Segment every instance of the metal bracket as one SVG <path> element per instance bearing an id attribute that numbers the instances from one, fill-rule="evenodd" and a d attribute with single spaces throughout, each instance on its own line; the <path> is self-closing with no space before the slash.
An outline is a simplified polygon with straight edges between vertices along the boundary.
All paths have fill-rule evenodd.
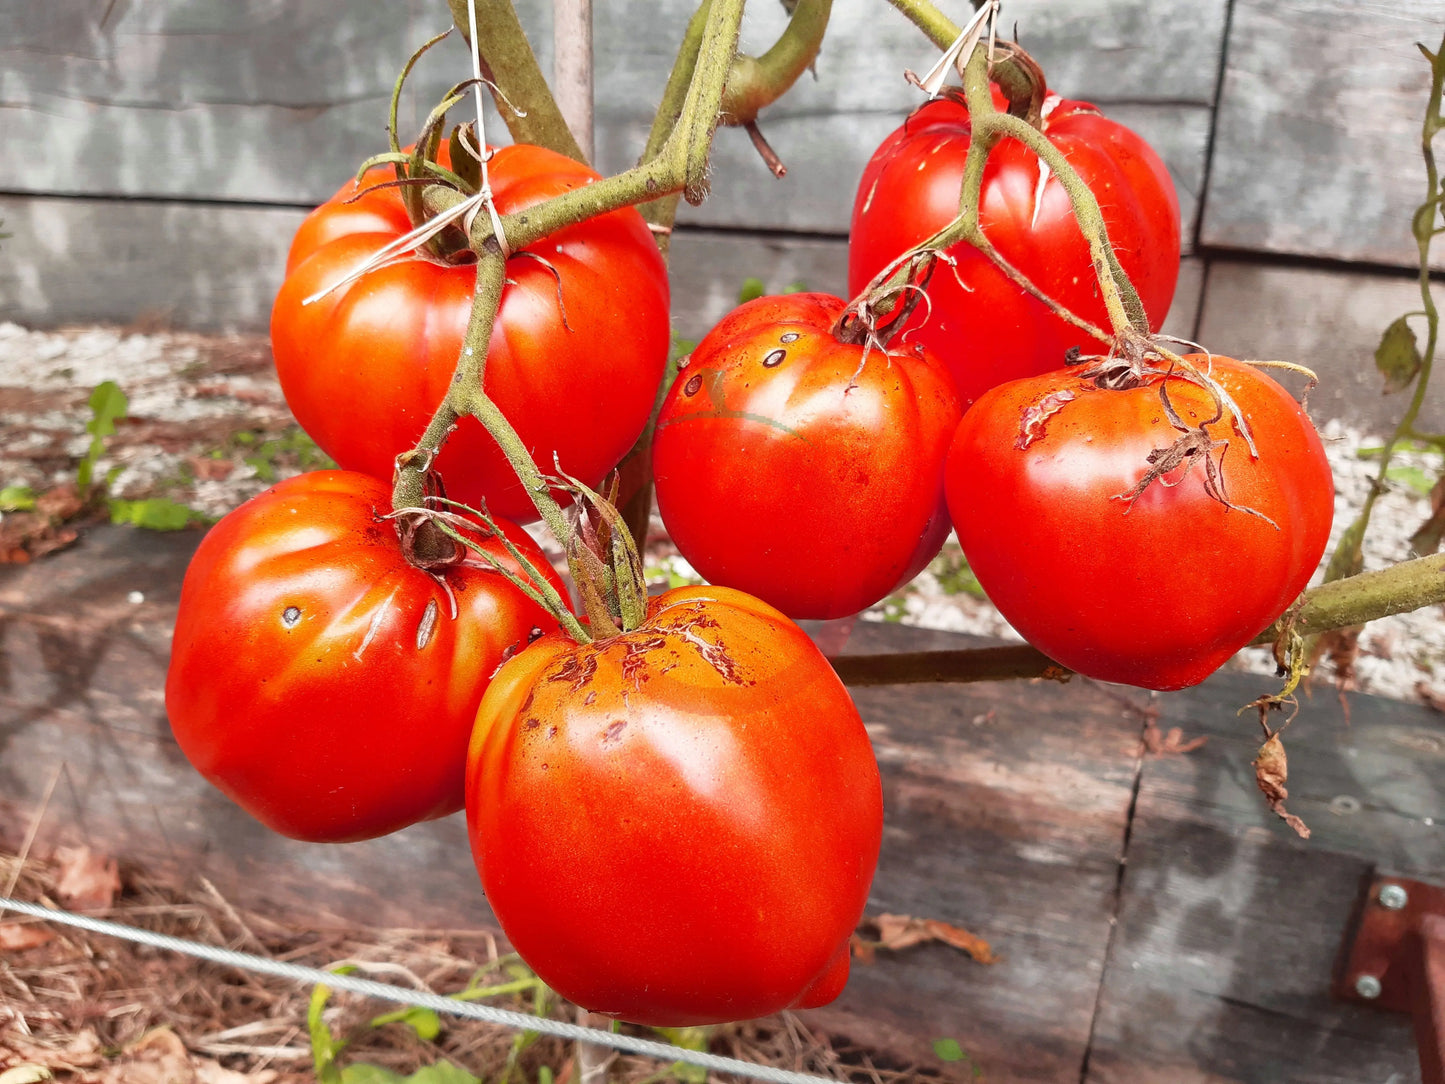
<path id="1" fill-rule="evenodd" d="M 1371 878 L 1343 944 L 1342 965 L 1332 991 L 1337 998 L 1413 1015 L 1423 1084 L 1445 1084 L 1445 887 L 1408 879 L 1375 875 Z"/>

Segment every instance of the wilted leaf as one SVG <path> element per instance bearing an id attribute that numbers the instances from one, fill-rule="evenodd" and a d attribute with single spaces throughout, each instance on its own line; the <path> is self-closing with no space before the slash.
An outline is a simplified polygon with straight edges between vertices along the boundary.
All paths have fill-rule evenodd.
<path id="1" fill-rule="evenodd" d="M 43 925 L 29 923 L 9 922 L 0 924 L 0 951 L 22 951 L 47 944 L 55 938 L 54 932 Z M 0 1084 L 4 1084 L 4 1078 L 0 1076 Z"/>
<path id="2" fill-rule="evenodd" d="M 1386 394 L 1405 390 L 1413 382 L 1423 364 L 1414 330 L 1410 326 L 1407 317 L 1400 317 L 1387 327 L 1375 352 L 1376 366 L 1385 378 L 1384 390 Z"/>
<path id="3" fill-rule="evenodd" d="M 1288 770 L 1286 753 L 1278 734 L 1274 734 L 1261 746 L 1254 763 L 1255 767 L 1257 784 L 1273 812 L 1286 822 L 1302 838 L 1310 838 L 1310 830 L 1300 818 L 1286 811 L 1284 803 L 1288 796 L 1287 783 Z"/>
<path id="4" fill-rule="evenodd" d="M 878 929 L 879 937 L 873 948 L 898 951 L 928 942 L 939 942 L 963 951 L 980 963 L 991 964 L 997 961 L 988 942 L 964 929 L 938 920 L 901 915 L 883 914 L 867 920 Z"/>
<path id="5" fill-rule="evenodd" d="M 122 887 L 116 860 L 96 854 L 87 847 L 59 847 L 55 855 L 59 870 L 56 891 L 62 903 L 75 910 L 95 910 L 109 908 Z"/>
<path id="6" fill-rule="evenodd" d="M 1441 475 L 1430 491 L 1431 514 L 1424 524 L 1411 536 L 1410 543 L 1412 552 L 1418 556 L 1425 556 L 1439 552 L 1442 541 L 1445 536 L 1445 475 Z"/>

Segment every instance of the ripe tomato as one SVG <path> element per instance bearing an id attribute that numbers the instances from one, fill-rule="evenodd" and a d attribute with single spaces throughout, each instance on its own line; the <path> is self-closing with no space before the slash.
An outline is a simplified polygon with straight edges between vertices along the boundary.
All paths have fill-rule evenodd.
<path id="1" fill-rule="evenodd" d="M 653 465 L 659 511 L 681 553 L 707 580 L 753 593 L 794 618 L 833 618 L 858 612 L 911 578 L 937 554 L 949 530 L 941 476 L 949 440 L 960 415 L 959 401 L 941 364 L 923 349 L 882 349 L 838 341 L 831 332 L 846 303 L 824 293 L 756 298 L 727 316 L 701 341 L 665 399 L 654 438 Z"/>
<path id="2" fill-rule="evenodd" d="M 482 702 L 467 764 L 467 811 L 471 845 L 488 899 L 515 950 L 558 993 L 592 1010 L 647 1025 L 674 1026 L 734 1020 L 831 1001 L 847 982 L 849 939 L 865 904 L 881 841 L 882 787 L 869 739 L 849 695 L 816 647 L 792 622 L 762 602 L 726 588 L 681 588 L 651 599 L 647 621 L 635 631 L 580 646 L 558 634 L 544 638 L 502 666 Z"/>
<path id="3" fill-rule="evenodd" d="M 204 538 L 185 575 L 166 686 L 166 707 L 176 739 L 188 759 L 208 779 L 265 825 L 290 838 L 339 843 L 377 836 L 461 809 L 467 741 L 485 683 L 503 659 L 558 623 L 476 555 L 434 577 L 406 562 L 393 524 L 379 518 L 390 510 L 389 487 L 363 474 L 327 470 L 287 479 L 224 517 Z M 560 587 L 539 548 L 520 529 L 506 525 L 507 536 Z M 483 546 L 515 571 L 517 567 L 494 537 Z"/>
<path id="4" fill-rule="evenodd" d="M 306 306 L 302 301 L 335 282 L 412 227 L 397 188 L 372 188 L 355 201 L 350 183 L 306 219 L 292 243 L 286 277 L 273 308 L 270 333 L 285 398 L 302 426 L 341 466 L 390 481 L 395 456 L 413 447 L 450 384 L 468 320 L 476 277 L 474 264 L 442 265 L 420 255 L 392 262 Z M 586 221 L 512 256 L 489 351 L 484 386 L 547 473 L 554 471 L 554 451 L 567 473 L 595 485 L 633 445 L 650 415 L 669 350 L 669 293 L 665 266 L 641 215 L 629 208 Z M 474 419 L 464 418 L 434 463 L 453 498 L 475 506 L 483 498 L 497 514 L 523 521 L 537 515 L 495 443 Z M 497 150 L 488 167 L 498 210 L 513 213 L 599 178 L 597 173 L 559 154 L 532 145 L 514 145 Z M 390 180 L 389 168 L 370 172 L 363 184 Z"/>
<path id="5" fill-rule="evenodd" d="M 971 245 L 959 244 L 946 251 L 957 260 L 956 270 L 940 264 L 927 287 L 931 305 L 920 306 L 911 317 L 914 337 L 936 352 L 952 372 L 966 406 L 997 383 L 1062 367 L 1068 347 L 1081 344 L 1086 354 L 1106 349 L 1022 290 Z M 1113 248 L 1139 294 L 1153 331 L 1158 331 L 1172 302 L 1180 260 L 1180 212 L 1174 187 L 1162 160 L 1142 139 L 1089 104 L 1050 96 L 1044 102 L 1043 133 L 1057 146 L 1098 199 Z M 970 119 L 963 102 L 942 97 L 923 106 L 881 144 L 863 173 L 853 211 L 849 252 L 849 291 L 856 295 L 891 261 L 957 218 L 964 165 L 970 141 Z M 981 190 L 980 225 L 997 250 L 1054 301 L 1105 330 L 1109 325 L 1086 244 L 1062 185 L 1021 142 L 1005 138 L 990 153 Z"/>
<path id="6" fill-rule="evenodd" d="M 948 504 L 966 557 L 983 590 L 1021 635 L 1060 664 L 1092 677 L 1155 689 L 1176 689 L 1199 683 L 1277 618 L 1307 585 L 1327 544 L 1333 512 L 1333 478 L 1318 435 L 1302 409 L 1286 391 L 1258 369 L 1227 358 L 1190 355 L 1188 360 L 1213 376 L 1239 406 L 1259 452 L 1253 456 L 1241 432 L 1205 389 L 1181 377 L 1156 374 L 1125 390 L 1105 390 L 1076 369 L 1010 382 L 984 395 L 963 417 L 947 463 Z M 1160 391 L 1167 386 L 1168 403 L 1184 427 L 1208 434 L 1177 466 L 1155 450 L 1172 448 L 1185 433 L 1171 421 Z"/>

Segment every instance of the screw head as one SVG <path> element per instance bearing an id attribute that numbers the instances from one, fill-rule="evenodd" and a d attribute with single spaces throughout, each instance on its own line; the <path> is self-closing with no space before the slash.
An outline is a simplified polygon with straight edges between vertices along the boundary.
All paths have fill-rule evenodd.
<path id="1" fill-rule="evenodd" d="M 1377 894 L 1377 900 L 1380 906 L 1390 910 L 1402 910 L 1408 902 L 1408 895 L 1405 889 L 1400 885 L 1391 883 L 1382 885 Z"/>
<path id="2" fill-rule="evenodd" d="M 1367 1000 L 1374 1000 L 1382 994 L 1382 986 L 1380 981 L 1376 976 L 1365 974 L 1357 977 L 1354 986 L 1356 994 L 1360 997 Z"/>

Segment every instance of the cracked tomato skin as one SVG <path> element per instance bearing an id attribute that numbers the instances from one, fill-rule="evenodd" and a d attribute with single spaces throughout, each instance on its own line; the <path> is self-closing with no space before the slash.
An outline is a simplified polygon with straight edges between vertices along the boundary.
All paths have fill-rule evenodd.
<path id="1" fill-rule="evenodd" d="M 846 302 L 823 293 L 760 297 L 732 311 L 700 342 L 664 400 L 653 441 L 653 470 L 659 511 L 679 551 L 705 579 L 754 594 L 794 618 L 827 619 L 855 614 L 914 577 L 939 551 L 950 529 L 943 491 L 943 464 L 961 409 L 948 372 L 925 350 L 871 347 L 838 341 L 831 332 Z"/>
<path id="2" fill-rule="evenodd" d="M 1060 368 L 1069 347 L 1079 345 L 1086 353 L 1105 352 L 1106 346 L 1050 312 L 966 242 L 946 250 L 957 266 L 938 265 L 927 287 L 930 305 L 920 305 L 910 318 L 911 338 L 932 349 L 951 371 L 966 407 L 995 384 Z M 1043 131 L 1068 160 L 1099 201 L 1107 231 L 1121 265 L 1139 293 L 1152 331 L 1158 331 L 1172 303 L 1180 262 L 1181 221 L 1177 195 L 1165 164 L 1143 139 L 1089 104 L 1049 95 L 1044 104 Z M 862 175 L 852 216 L 849 250 L 849 292 L 857 295 L 887 264 L 955 219 L 971 132 L 968 110 L 961 101 L 942 97 L 921 107 L 879 146 Z M 997 250 L 1047 295 L 1100 328 L 1109 326 L 1086 242 L 1073 217 L 1068 194 L 1055 176 L 1042 174 L 1038 157 L 1015 139 L 1003 139 L 988 157 L 980 198 L 980 225 Z"/>
<path id="3" fill-rule="evenodd" d="M 542 979 L 563 996 L 594 1011 L 646 1025 L 677 1026 L 738 1020 L 831 1001 L 847 982 L 849 938 L 861 916 L 879 852 L 882 824 L 881 782 L 868 736 L 848 693 L 816 647 L 789 619 L 760 601 L 724 587 L 676 589 L 652 599 L 642 627 L 583 647 L 558 634 L 541 639 L 502 667 L 481 703 L 467 765 L 467 816 L 472 849 L 488 899 L 509 941 Z"/>
<path id="4" fill-rule="evenodd" d="M 1127 391 L 1100 390 L 1076 368 L 1008 383 L 989 392 L 967 412 L 956 433 L 947 466 L 948 504 L 967 560 L 989 598 L 1023 637 L 1064 667 L 1097 679 L 1162 690 L 1184 688 L 1204 679 L 1279 617 L 1307 585 L 1327 545 L 1333 514 L 1333 479 L 1319 436 L 1301 407 L 1281 386 L 1258 369 L 1227 358 L 1189 355 L 1196 368 L 1211 372 L 1245 416 L 1259 454 L 1255 457 L 1229 416 L 1211 423 L 1217 409 L 1206 390 L 1177 376 L 1168 380 L 1168 398 L 1185 427 L 1204 425 L 1211 439 L 1228 445 L 1210 450 L 1229 507 L 1206 491 L 1208 472 L 1202 460 L 1169 470 L 1128 500 L 1152 467 L 1147 457 L 1182 437 L 1163 409 L 1159 373 Z"/>
<path id="5" fill-rule="evenodd" d="M 312 842 L 342 842 L 376 837 L 462 808 L 466 750 L 475 713 L 488 677 L 503 659 L 558 623 L 477 556 L 434 577 L 406 562 L 392 522 L 379 518 L 391 510 L 390 487 L 359 473 L 324 470 L 287 479 L 228 514 L 203 539 L 184 578 L 165 693 L 168 717 L 181 750 L 200 773 L 265 825 L 284 835 Z M 507 536 L 546 574 L 552 572 L 538 546 L 520 529 L 507 524 Z M 493 537 L 482 545 L 505 566 L 518 567 Z"/>
<path id="6" fill-rule="evenodd" d="M 349 183 L 305 220 L 292 242 L 284 282 L 273 306 L 270 334 L 284 396 L 300 424 L 341 467 L 391 481 L 396 455 L 413 448 L 449 388 L 467 327 L 476 278 L 475 264 L 445 265 L 418 256 L 387 264 L 307 305 L 305 300 L 341 279 L 375 252 L 412 229 L 397 187 L 371 188 L 353 201 L 357 189 Z M 521 436 L 543 472 L 554 472 L 554 451 L 565 471 L 595 487 L 630 449 L 649 418 L 670 347 L 669 290 L 665 265 L 643 218 L 630 207 L 569 227 L 512 256 L 488 351 L 484 387 Z M 538 516 L 500 450 L 475 419 L 461 419 L 434 463 L 452 499 L 522 522 Z M 528 144 L 497 149 L 488 167 L 499 213 L 510 214 L 599 179 L 594 171 L 560 154 Z M 394 179 L 387 166 L 367 173 L 363 185 Z"/>

